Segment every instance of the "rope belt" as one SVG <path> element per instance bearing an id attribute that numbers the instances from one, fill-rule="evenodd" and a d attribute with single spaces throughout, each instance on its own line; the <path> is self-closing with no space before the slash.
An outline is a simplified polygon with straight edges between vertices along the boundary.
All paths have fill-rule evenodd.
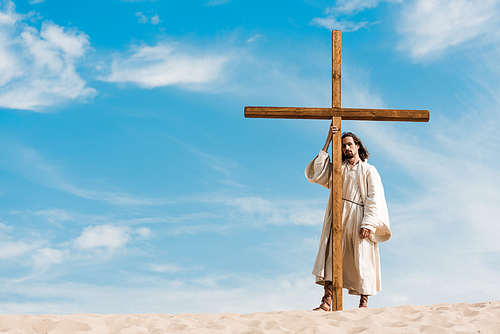
<path id="1" fill-rule="evenodd" d="M 363 207 L 365 206 L 362 204 L 357 203 L 353 201 L 343 198 L 341 199 L 357 205 Z"/>

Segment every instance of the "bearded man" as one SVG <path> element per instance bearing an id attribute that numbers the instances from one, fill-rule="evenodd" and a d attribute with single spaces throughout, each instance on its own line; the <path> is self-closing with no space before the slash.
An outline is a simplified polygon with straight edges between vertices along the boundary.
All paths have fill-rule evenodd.
<path id="1" fill-rule="evenodd" d="M 348 132 L 342 134 L 342 245 L 343 267 L 343 288 L 347 289 L 349 294 L 360 295 L 359 307 L 367 307 L 368 297 L 374 295 L 381 290 L 381 276 L 378 243 L 389 240 L 391 236 L 388 213 L 382 182 L 376 169 L 367 162 L 369 154 L 360 139 L 354 134 Z M 331 191 L 324 219 L 319 248 L 312 274 L 316 276 L 316 283 L 324 286 L 325 291 L 320 306 L 314 310 L 330 311 L 332 295 L 332 259 L 329 247 L 332 225 Z M 327 151 L 332 137 L 339 129 L 335 126 L 330 126 L 327 140 L 322 150 L 305 169 L 305 174 L 309 182 L 319 184 L 331 190 L 331 175 L 332 168 Z"/>

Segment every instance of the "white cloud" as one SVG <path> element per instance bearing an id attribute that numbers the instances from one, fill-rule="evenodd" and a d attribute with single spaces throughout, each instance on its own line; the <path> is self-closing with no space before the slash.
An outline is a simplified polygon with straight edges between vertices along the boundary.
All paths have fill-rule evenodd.
<path id="1" fill-rule="evenodd" d="M 337 0 L 334 6 L 325 8 L 325 17 L 314 17 L 311 23 L 331 30 L 341 30 L 345 32 L 351 32 L 356 31 L 362 28 L 366 28 L 379 22 L 360 21 L 359 22 L 352 16 L 367 9 L 374 8 L 381 2 L 400 2 L 403 0 Z"/>
<path id="2" fill-rule="evenodd" d="M 124 247 L 130 239 L 130 231 L 128 227 L 120 227 L 108 225 L 102 225 L 98 226 L 92 226 L 86 227 L 80 236 L 75 239 L 74 244 L 75 248 L 84 250 L 104 247 L 112 250 Z"/>
<path id="3" fill-rule="evenodd" d="M 13 26 L 17 21 L 22 20 L 23 16 L 15 12 L 15 6 L 13 2 L 11 1 L 3 1 L 0 5 L 0 26 Z"/>
<path id="4" fill-rule="evenodd" d="M 41 25 L 43 26 L 40 32 L 40 37 L 42 37 L 43 41 L 32 42 L 34 51 L 40 51 L 42 54 L 47 51 L 62 51 L 61 58 L 77 58 L 83 56 L 90 44 L 88 40 L 88 36 L 78 31 L 65 31 L 62 27 L 52 24 Z M 54 55 L 50 55 L 47 60 L 47 64 L 54 63 Z M 35 32 L 29 37 L 31 41 L 34 38 Z M 27 32 L 25 31 L 23 35 Z"/>
<path id="5" fill-rule="evenodd" d="M 23 17 L 15 13 L 13 2 L 6 2 L 2 11 L 0 6 L 0 26 L 3 30 L 0 30 L 0 88 L 14 78 L 23 74 L 23 69 L 18 64 L 16 55 L 9 50 L 15 45 L 16 41 L 11 38 L 10 32 L 17 21 L 21 20 Z"/>
<path id="6" fill-rule="evenodd" d="M 156 25 L 160 23 L 161 22 L 162 22 L 159 17 L 158 14 L 156 14 L 152 17 L 151 18 L 151 24 Z"/>
<path id="7" fill-rule="evenodd" d="M 149 238 L 151 236 L 151 232 L 152 233 L 150 228 L 142 227 L 137 229 L 136 228 L 135 233 L 136 233 L 141 237 L 145 239 Z"/>
<path id="8" fill-rule="evenodd" d="M 319 26 L 321 26 L 330 30 L 340 30 L 344 32 L 353 32 L 358 30 L 362 28 L 366 28 L 379 22 L 373 23 L 367 21 L 357 22 L 341 19 L 340 20 L 334 16 L 328 16 L 323 18 L 313 18 L 313 23 Z"/>
<path id="9" fill-rule="evenodd" d="M 68 251 L 63 251 L 58 249 L 50 248 L 40 248 L 35 251 L 32 256 L 33 265 L 38 268 L 46 268 L 54 264 L 58 264 L 62 263 Z"/>
<path id="10" fill-rule="evenodd" d="M 8 260 L 9 259 L 14 259 L 22 257 L 31 256 L 32 262 L 25 262 L 25 264 L 32 265 L 35 267 L 46 267 L 53 264 L 62 262 L 62 256 L 64 252 L 59 250 L 47 247 L 48 241 L 42 239 L 38 236 L 34 238 L 33 237 L 22 240 L 16 240 L 12 241 L 15 237 L 2 233 L 0 235 L 0 259 Z M 4 232 L 13 232 L 13 228 L 0 223 L 0 229 Z M 15 263 L 20 263 L 17 259 Z M 35 234 L 29 232 L 26 234 Z"/>
<path id="11" fill-rule="evenodd" d="M 29 0 L 30 5 L 31 4 L 35 4 L 44 2 L 46 0 Z"/>
<path id="12" fill-rule="evenodd" d="M 64 28 L 50 22 L 43 22 L 40 31 L 20 21 L 25 17 L 15 13 L 13 5 L 10 1 L 4 10 L 0 12 L 0 25 L 7 27 L 0 32 L 0 107 L 38 111 L 46 110 L 44 108 L 77 99 L 87 99 L 92 97 L 96 94 L 95 90 L 86 86 L 86 82 L 81 78 L 76 69 L 78 61 L 83 58 L 89 47 L 88 36 L 78 30 Z"/>
<path id="13" fill-rule="evenodd" d="M 326 14 L 345 14 L 352 15 L 365 10 L 368 9 L 377 7 L 379 3 L 383 2 L 396 3 L 402 2 L 404 0 L 337 0 L 334 6 L 326 8 L 325 11 Z"/>
<path id="14" fill-rule="evenodd" d="M 86 214 L 75 212 L 70 212 L 64 209 L 48 209 L 34 212 L 29 210 L 23 211 L 10 211 L 9 214 L 17 217 L 30 218 L 28 219 L 35 218 L 31 223 L 38 224 L 40 220 L 36 219 L 39 215 L 51 223 L 55 224 L 66 221 L 72 221 L 75 223 L 80 223 L 85 222 L 91 225 L 108 225 L 131 226 L 164 223 L 178 223 L 179 220 L 163 217 L 149 217 L 147 216 L 139 218 L 120 218 L 115 215 L 117 214 L 100 215 Z M 131 233 L 136 234 L 142 239 L 146 239 L 152 236 L 152 232 L 150 228 L 146 227 L 139 227 L 131 230 Z M 0 223 L 0 231 L 9 232 L 13 230 L 13 227 Z M 175 204 L 179 202 L 171 202 Z M 62 225 L 57 227 L 63 227 Z"/>
<path id="15" fill-rule="evenodd" d="M 12 231 L 13 227 L 7 225 L 3 223 L 0 223 L 0 231 L 4 231 L 7 232 Z"/>
<path id="16" fill-rule="evenodd" d="M 226 4 L 230 2 L 232 0 L 209 0 L 206 4 L 206 6 L 214 6 Z"/>
<path id="17" fill-rule="evenodd" d="M 74 219 L 71 214 L 66 211 L 67 210 L 57 209 L 48 209 L 46 210 L 41 210 L 34 213 L 36 215 L 44 217 L 51 223 L 57 223 L 66 221 Z"/>
<path id="18" fill-rule="evenodd" d="M 176 264 L 152 264 L 151 266 L 151 270 L 155 272 L 160 272 L 175 273 L 183 269 L 183 268 Z"/>
<path id="19" fill-rule="evenodd" d="M 144 14 L 141 12 L 136 12 L 135 15 L 139 17 L 138 23 L 141 24 L 145 24 L 151 22 L 151 24 L 156 25 L 162 22 L 159 17 L 158 14 L 153 15 L 150 19 Z"/>
<path id="20" fill-rule="evenodd" d="M 335 6 L 326 9 L 326 12 L 329 13 L 334 12 L 351 14 L 359 12 L 367 9 L 376 7 L 381 1 L 379 0 L 337 0 Z"/>
<path id="21" fill-rule="evenodd" d="M 228 56 L 210 54 L 206 52 L 186 52 L 171 44 L 160 43 L 155 46 L 134 46 L 130 51 L 131 55 L 126 57 L 122 55 L 115 57 L 112 62 L 110 75 L 101 78 L 101 80 L 111 82 L 128 82 L 137 84 L 142 87 L 151 89 L 156 87 L 172 85 L 181 85 L 187 88 L 198 89 L 209 89 L 211 84 L 218 79 L 224 66 L 229 60 Z"/>
<path id="22" fill-rule="evenodd" d="M 13 54 L 9 53 L 6 47 L 8 44 L 8 42 L 4 35 L 0 33 L 0 85 L 2 86 L 9 82 L 13 78 L 22 74 L 23 73 L 22 69 L 18 66 L 15 58 Z"/>
<path id="23" fill-rule="evenodd" d="M 148 23 L 149 21 L 149 19 L 141 12 L 136 12 L 135 15 L 139 17 L 139 19 L 138 23 L 143 24 Z"/>
<path id="24" fill-rule="evenodd" d="M 285 225 L 289 224 L 296 225 L 321 225 L 323 221 L 324 209 L 326 206 L 326 200 L 324 200 L 324 207 L 319 208 L 317 204 L 323 201 L 311 200 L 291 200 L 287 199 L 281 200 L 270 200 L 259 197 L 231 197 L 212 195 L 203 198 L 204 202 L 215 203 L 220 203 L 232 207 L 236 211 L 230 211 L 225 214 L 234 217 L 234 221 L 244 221 L 246 225 L 262 225 L 266 224 L 279 225 Z"/>
<path id="25" fill-rule="evenodd" d="M 436 57 L 446 50 L 481 37 L 492 38 L 498 39 L 497 31 L 500 27 L 500 2 L 496 0 L 475 1 L 471 0 L 417 0 L 405 6 L 401 18 L 399 29 L 402 36 L 400 43 L 400 48 L 407 50 L 413 58 L 418 59 L 429 57 Z"/>
<path id="26" fill-rule="evenodd" d="M 38 247 L 36 244 L 24 242 L 25 241 L 17 241 L 13 242 L 9 241 L 0 241 L 0 259 L 9 259 L 19 257 L 24 255 L 29 252 Z"/>
<path id="27" fill-rule="evenodd" d="M 83 222 L 101 225 L 87 226 L 77 238 L 65 239 L 52 246 L 49 240 L 56 235 L 65 235 L 66 231 L 62 229 L 52 230 L 39 227 L 36 229 L 24 228 L 21 234 L 31 236 L 20 240 L 12 235 L 13 228 L 0 222 L 0 260 L 11 260 L 8 265 L 20 268 L 33 267 L 30 275 L 15 279 L 22 281 L 30 280 L 47 272 L 53 265 L 60 264 L 68 260 L 75 260 L 106 261 L 112 258 L 114 250 L 124 248 L 134 241 L 141 242 L 150 238 L 152 234 L 151 229 L 146 227 L 132 228 L 124 225 L 118 226 L 111 224 L 140 224 L 157 222 L 158 219 L 145 218 L 139 219 L 117 219 L 112 216 L 100 216 L 75 213 L 70 214 L 60 208 L 35 212 L 28 211 L 15 213 L 11 212 L 21 218 L 24 222 L 28 221 L 40 225 L 38 220 L 32 220 L 40 216 L 47 217 L 57 222 L 70 219 L 79 223 Z M 131 248 L 132 252 L 140 252 L 140 250 Z M 64 266 L 58 269 L 64 270 Z M 44 238 L 45 234 L 49 237 Z"/>
<path id="28" fill-rule="evenodd" d="M 265 36 L 261 34 L 257 34 L 249 38 L 248 39 L 246 42 L 249 43 L 251 43 L 259 39 L 265 38 Z"/>

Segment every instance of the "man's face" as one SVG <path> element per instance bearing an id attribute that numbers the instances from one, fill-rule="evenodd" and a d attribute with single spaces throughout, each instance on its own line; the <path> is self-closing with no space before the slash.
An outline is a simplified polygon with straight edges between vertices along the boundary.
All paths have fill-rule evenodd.
<path id="1" fill-rule="evenodd" d="M 348 136 L 348 137 L 343 138 L 342 143 L 342 150 L 344 155 L 349 159 L 350 159 L 358 155 L 358 153 L 359 145 L 355 145 L 353 138 Z"/>

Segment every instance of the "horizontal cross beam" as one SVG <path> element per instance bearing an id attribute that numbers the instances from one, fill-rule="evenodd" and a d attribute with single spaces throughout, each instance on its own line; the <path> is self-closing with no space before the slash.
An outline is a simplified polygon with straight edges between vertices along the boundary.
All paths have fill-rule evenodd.
<path id="1" fill-rule="evenodd" d="M 416 122 L 428 122 L 430 118 L 430 114 L 428 110 L 408 110 L 386 109 L 371 109 L 349 108 L 319 108 L 285 107 L 263 107 L 245 106 L 245 117 L 250 118 L 269 118 L 292 119 L 332 119 L 332 117 L 339 117 L 343 120 L 374 121 L 393 121 Z"/>

